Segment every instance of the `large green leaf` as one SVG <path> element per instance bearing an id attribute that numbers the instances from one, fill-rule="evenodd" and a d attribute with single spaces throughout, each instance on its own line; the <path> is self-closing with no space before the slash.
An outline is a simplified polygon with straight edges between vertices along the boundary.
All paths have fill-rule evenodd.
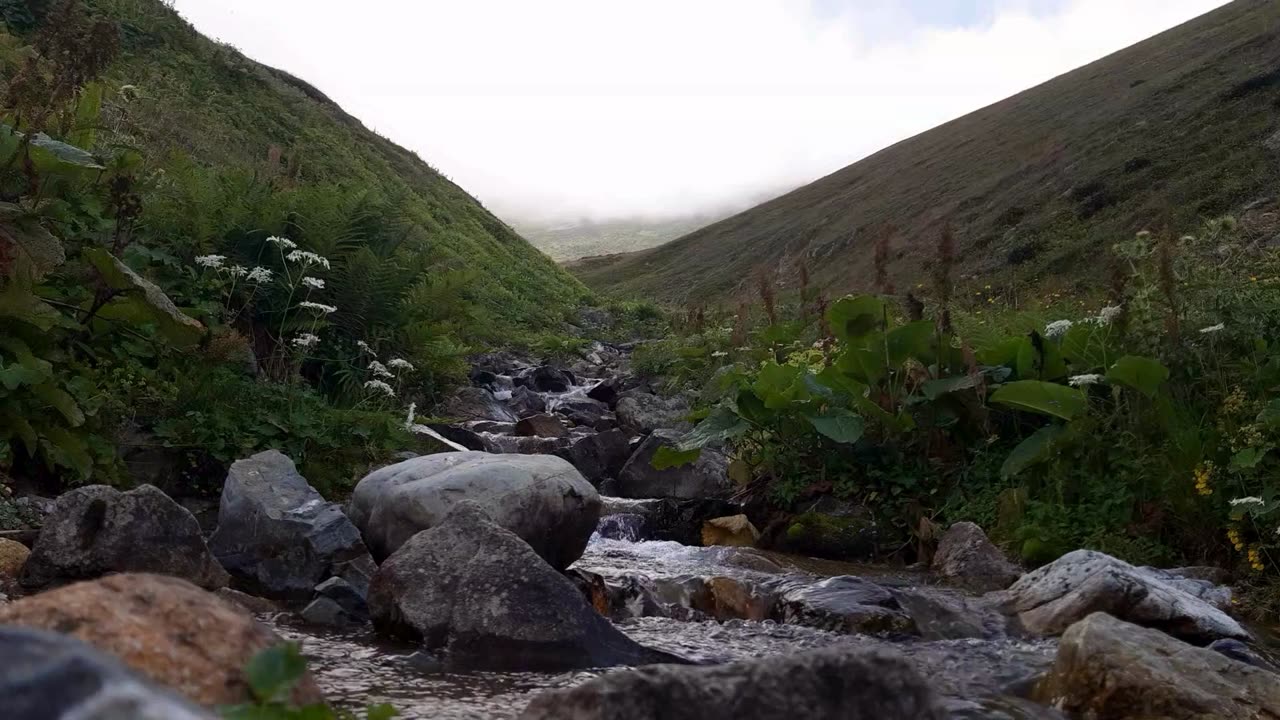
<path id="1" fill-rule="evenodd" d="M 721 442 L 741 435 L 750 429 L 750 424 L 729 407 L 718 406 L 692 430 L 681 437 L 673 447 L 681 452 L 703 447 L 714 442 Z"/>
<path id="2" fill-rule="evenodd" d="M 845 297 L 831 305 L 827 312 L 827 320 L 834 335 L 840 340 L 847 342 L 863 337 L 872 332 L 884 328 L 886 309 L 884 301 L 879 297 L 864 295 Z"/>
<path id="3" fill-rule="evenodd" d="M 927 381 L 922 386 L 923 393 L 930 400 L 934 400 L 946 394 L 976 388 L 983 382 L 981 374 L 975 375 L 963 375 Z"/>
<path id="4" fill-rule="evenodd" d="M 836 442 L 843 444 L 851 444 L 857 442 L 862 436 L 865 428 L 863 418 L 844 408 L 830 408 L 822 413 L 815 415 L 806 415 L 806 419 L 811 423 L 818 432 Z"/>
<path id="5" fill-rule="evenodd" d="M 62 242 L 42 226 L 38 217 L 11 203 L 0 202 L 0 251 L 11 247 L 15 258 L 10 275 L 21 273 L 32 281 L 37 281 L 66 260 Z"/>
<path id="6" fill-rule="evenodd" d="M 936 327 L 933 321 L 925 320 L 906 324 L 888 331 L 885 336 L 888 361 L 893 369 L 899 369 L 908 359 L 916 359 L 926 365 L 932 362 L 931 347 L 936 336 Z"/>
<path id="7" fill-rule="evenodd" d="M 804 402 L 810 398 L 810 393 L 803 379 L 807 370 L 798 366 L 780 365 L 775 362 L 768 362 L 762 366 L 752 387 L 753 391 L 764 403 L 767 408 L 776 410 L 785 408 L 796 402 Z"/>
<path id="8" fill-rule="evenodd" d="M 833 365 L 825 368 L 815 376 L 817 382 L 835 392 L 851 400 L 861 399 L 865 397 L 868 389 L 867 385 L 842 372 L 838 367 Z"/>
<path id="9" fill-rule="evenodd" d="M 252 658 L 245 669 L 246 678 L 255 697 L 264 702 L 280 701 L 286 698 L 289 692 L 302 678 L 306 672 L 306 662 L 297 643 L 285 643 L 261 651 Z"/>
<path id="10" fill-rule="evenodd" d="M 1050 425 L 1038 430 L 1015 447 L 1002 465 L 1001 475 L 1005 480 L 1013 477 L 1025 470 L 1048 460 L 1060 450 L 1069 434 L 1064 425 Z"/>
<path id="11" fill-rule="evenodd" d="M 1230 462 L 1231 469 L 1253 469 L 1259 465 L 1273 448 L 1269 446 L 1262 447 L 1252 447 L 1246 448 L 1234 454 Z"/>
<path id="12" fill-rule="evenodd" d="M 21 284 L 13 282 L 0 290 L 0 318 L 7 318 L 31 325 L 43 331 L 47 331 L 65 320 L 64 316 L 55 309 L 31 293 L 29 289 Z"/>
<path id="13" fill-rule="evenodd" d="M 47 459 L 51 459 L 53 463 L 76 471 L 82 479 L 88 479 L 92 472 L 93 460 L 83 439 L 64 428 L 53 426 L 40 427 L 41 443 Z"/>
<path id="14" fill-rule="evenodd" d="M 115 299 L 103 307 L 99 314 L 104 318 L 136 323 L 154 322 L 161 333 L 169 342 L 179 347 L 191 346 L 199 342 L 204 332 L 204 325 L 181 312 L 167 295 L 157 286 L 139 275 L 117 258 L 101 247 L 84 251 L 85 256 L 94 266 L 111 289 L 124 292 L 124 296 Z"/>
<path id="15" fill-rule="evenodd" d="M 1257 421 L 1262 424 L 1268 429 L 1273 431 L 1280 430 L 1280 399 L 1274 399 L 1258 414 Z"/>
<path id="16" fill-rule="evenodd" d="M 678 450 L 674 447 L 662 446 L 656 450 L 650 463 L 655 470 L 664 470 L 686 465 L 697 461 L 702 451 L 701 447 L 684 450 Z"/>
<path id="17" fill-rule="evenodd" d="M 0 437 L 6 438 L 15 435 L 21 440 L 29 456 L 34 457 L 38 450 L 38 435 L 27 419 L 13 412 L 0 413 Z"/>
<path id="18" fill-rule="evenodd" d="M 1164 365 L 1153 359 L 1137 356 L 1125 356 L 1115 363 L 1107 373 L 1107 379 L 1110 383 L 1124 386 L 1135 390 L 1150 398 L 1154 398 L 1160 387 L 1169 377 L 1169 371 Z"/>
<path id="19" fill-rule="evenodd" d="M 1067 420 L 1071 420 L 1087 411 L 1088 403 L 1086 395 L 1079 390 L 1053 383 L 1034 380 L 1023 380 L 1004 385 L 991 396 L 991 402 Z"/>
<path id="20" fill-rule="evenodd" d="M 59 165 L 75 169 L 100 170 L 105 168 L 97 162 L 92 154 L 80 148 L 67 143 L 56 140 L 43 133 L 38 133 L 31 138 L 32 157 L 38 168 L 47 171 L 51 169 L 57 169 Z"/>
<path id="21" fill-rule="evenodd" d="M 869 386 L 878 386 L 887 377 L 888 369 L 886 365 L 883 344 L 883 335 L 875 333 L 870 341 L 874 346 L 851 345 L 847 347 L 836 356 L 834 365 L 841 372 Z"/>
<path id="22" fill-rule="evenodd" d="M 80 92 L 75 111 L 75 128 L 67 139 L 73 145 L 85 148 L 92 148 L 96 139 L 96 132 L 99 122 L 103 96 L 103 85 L 98 82 L 87 84 Z"/>
<path id="23" fill-rule="evenodd" d="M 1067 376 L 1068 370 L 1062 351 L 1056 342 L 1041 339 L 1039 343 L 1030 338 L 1024 338 L 1024 342 L 1019 346 L 1015 367 L 1020 379 L 1056 380 Z"/>
<path id="24" fill-rule="evenodd" d="M 1064 358 L 1070 364 L 1072 374 L 1085 374 L 1103 367 L 1108 356 L 1106 328 L 1092 323 L 1081 322 L 1073 325 L 1061 339 L 1061 348 Z"/>
<path id="25" fill-rule="evenodd" d="M 35 396 L 58 411 L 72 427 L 78 427 L 84 423 L 85 417 L 80 407 L 73 397 L 52 383 L 45 383 L 40 385 L 32 386 L 31 391 Z"/>

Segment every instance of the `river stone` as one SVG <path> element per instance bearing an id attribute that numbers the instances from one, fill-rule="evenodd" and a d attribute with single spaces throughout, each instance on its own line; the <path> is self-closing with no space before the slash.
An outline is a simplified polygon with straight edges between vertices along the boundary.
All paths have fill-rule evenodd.
<path id="1" fill-rule="evenodd" d="M 1026 574 L 1000 595 L 1029 632 L 1044 635 L 1059 635 L 1075 623 L 1096 612 L 1106 612 L 1131 623 L 1158 628 L 1177 637 L 1204 644 L 1223 638 L 1249 639 L 1249 633 L 1232 618 L 1205 600 L 1170 582 L 1160 574 L 1146 571 L 1097 551 L 1079 550 L 1063 556 L 1051 564 Z"/>
<path id="2" fill-rule="evenodd" d="M 557 403 L 555 412 L 567 418 L 575 425 L 586 427 L 594 427 L 599 423 L 612 417 L 607 406 L 603 403 L 589 398 L 570 398 Z"/>
<path id="3" fill-rule="evenodd" d="M 588 435 L 573 442 L 566 454 L 568 459 L 592 485 L 597 485 L 606 478 L 617 477 L 633 451 L 626 433 L 618 430 L 610 430 L 604 432 Z"/>
<path id="4" fill-rule="evenodd" d="M 1104 613 L 1095 613 L 1070 627 L 1062 636 L 1056 661 L 1036 690 L 1039 699 L 1081 717 L 1097 720 L 1122 720 L 1145 718 L 1166 720 L 1255 719 L 1280 717 L 1280 676 L 1228 658 L 1211 650 L 1194 647 L 1159 631 L 1129 624 Z"/>
<path id="5" fill-rule="evenodd" d="M 783 590 L 778 597 L 773 613 L 779 622 L 804 625 L 834 632 L 853 633 L 868 633 L 898 631 L 907 632 L 913 628 L 912 620 L 903 612 L 891 593 L 883 587 L 854 576 L 838 576 L 810 584 L 806 581 L 793 588 Z"/>
<path id="6" fill-rule="evenodd" d="M 997 603 L 986 597 L 971 597 L 956 589 L 934 587 L 897 588 L 891 591 L 895 600 L 911 619 L 917 634 L 924 640 L 953 640 L 973 638 L 988 640 L 1006 638 L 1014 630 L 1010 626 L 1010 618 L 1001 611 Z"/>
<path id="7" fill-rule="evenodd" d="M 366 587 L 375 566 L 357 529 L 338 505 L 328 502 L 300 475 L 291 459 L 274 449 L 232 464 L 222 491 L 217 529 L 210 539 L 210 546 L 219 560 L 246 589 L 255 594 L 292 603 L 308 602 L 316 585 L 332 576 L 343 577 L 357 587 Z"/>
<path id="8" fill-rule="evenodd" d="M 548 455 L 493 455 L 484 453 L 462 452 L 430 455 L 381 469 L 359 481 L 350 503 L 351 515 L 377 557 L 387 557 L 418 532 L 437 526 L 457 503 L 466 499 L 478 503 L 495 522 L 519 536 L 556 569 L 563 569 L 580 557 L 599 519 L 602 504 L 594 488 L 566 460 Z"/>
<path id="9" fill-rule="evenodd" d="M 18 579 L 25 564 L 31 553 L 26 546 L 16 541 L 5 538 L 0 538 L 0 585 Z"/>
<path id="10" fill-rule="evenodd" d="M 684 545 L 695 546 L 700 545 L 702 528 L 707 521 L 714 518 L 740 514 L 743 507 L 727 500 L 710 498 L 689 500 L 667 499 L 636 499 L 613 497 L 602 497 L 603 509 L 602 514 L 613 514 L 624 513 L 641 515 L 647 520 L 645 525 L 646 539 L 677 542 Z"/>
<path id="11" fill-rule="evenodd" d="M 445 401 L 441 413 L 445 416 L 465 421 L 488 420 L 515 423 L 519 418 L 487 389 L 475 387 L 464 387 L 458 389 Z"/>
<path id="12" fill-rule="evenodd" d="M 115 659 L 74 638 L 56 633 L 15 627 L 0 627 L 0 655 L 4 660 L 4 672 L 0 674 L 0 717 L 18 720 L 215 720 L 216 716 L 137 676 Z"/>
<path id="13" fill-rule="evenodd" d="M 619 378 L 608 378 L 601 381 L 591 388 L 587 393 L 588 398 L 599 401 L 610 407 L 615 405 L 625 382 Z"/>
<path id="14" fill-rule="evenodd" d="M 228 576 L 211 553 L 195 517 L 157 488 L 145 485 L 124 493 L 106 486 L 93 485 L 76 489 L 59 497 L 51 514 L 46 518 L 21 575 L 21 583 L 27 588 L 39 588 L 56 582 L 94 578 L 113 572 L 150 572 L 180 577 L 211 590 L 227 584 Z"/>
<path id="15" fill-rule="evenodd" d="M 121 574 L 69 585 L 0 606 L 0 625 L 22 626 L 66 633 L 118 658 L 132 670 L 200 704 L 214 706 L 249 702 L 252 695 L 242 671 L 250 659 L 260 651 L 283 641 L 239 607 L 182 580 L 159 575 Z M 322 698 L 309 674 L 295 691 L 295 700 L 310 702 Z"/>
<path id="16" fill-rule="evenodd" d="M 546 412 L 547 408 L 546 399 L 540 394 L 527 387 L 516 387 L 507 403 L 516 414 L 522 417 Z"/>
<path id="17" fill-rule="evenodd" d="M 606 674 L 572 688 L 547 692 L 535 697 L 518 720 L 783 720 L 942 720 L 946 715 L 932 691 L 908 661 L 892 651 L 834 647 L 795 654 L 711 667 L 662 666 Z"/>
<path id="18" fill-rule="evenodd" d="M 660 430 L 652 433 L 637 448 L 619 474 L 618 491 L 622 497 L 637 498 L 668 498 L 689 499 L 725 496 L 731 485 L 728 476 L 728 460 L 721 452 L 704 447 L 699 458 L 693 463 L 661 470 L 655 469 L 651 463 L 658 448 L 674 444 L 682 434 L 672 430 Z"/>
<path id="19" fill-rule="evenodd" d="M 943 535 L 932 563 L 932 568 L 935 573 L 957 585 L 976 592 L 987 592 L 1006 589 L 1021 576 L 1022 570 L 1009 561 L 1005 556 L 988 538 L 979 526 L 971 522 L 960 522 L 952 525 Z"/>
<path id="20" fill-rule="evenodd" d="M 367 590 L 358 589 L 342 578 L 333 577 L 315 587 L 315 599 L 301 612 L 305 620 L 318 624 L 342 627 L 365 624 L 369 621 L 369 612 L 366 596 Z"/>
<path id="21" fill-rule="evenodd" d="M 686 418 L 690 411 L 688 404 L 681 398 L 663 398 L 649 393 L 632 392 L 624 395 L 618 400 L 615 410 L 620 427 L 634 434 L 641 435 L 651 433 L 656 430 L 673 430 L 686 433 L 692 426 Z"/>
<path id="22" fill-rule="evenodd" d="M 587 668 L 679 661 L 674 656 L 644 648 L 623 634 L 590 605 L 572 581 L 546 564 L 522 539 L 493 522 L 478 504 L 460 501 L 439 524 L 412 537 L 381 565 L 370 587 L 369 604 L 375 626 L 386 633 L 419 639 L 427 649 L 445 651 L 449 667 L 521 670 Z"/>
<path id="23" fill-rule="evenodd" d="M 555 438 L 569 438 L 569 431 L 560 416 L 549 414 L 537 414 L 525 418 L 516 423 L 514 431 L 517 436 L 528 437 Z"/>
<path id="24" fill-rule="evenodd" d="M 543 393 L 559 393 L 567 391 L 573 383 L 573 379 L 571 375 L 557 368 L 546 364 L 525 372 L 519 379 L 521 383 L 535 391 Z"/>

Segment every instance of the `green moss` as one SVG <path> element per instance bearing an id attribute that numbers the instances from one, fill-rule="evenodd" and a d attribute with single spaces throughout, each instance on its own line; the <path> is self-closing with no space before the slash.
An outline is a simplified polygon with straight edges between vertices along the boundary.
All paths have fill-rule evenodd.
<path id="1" fill-rule="evenodd" d="M 875 522 L 867 519 L 839 517 L 820 513 L 804 513 L 792 519 L 780 541 L 781 549 L 789 552 L 836 560 L 848 560 L 869 559 L 876 555 L 877 549 L 878 528 Z"/>

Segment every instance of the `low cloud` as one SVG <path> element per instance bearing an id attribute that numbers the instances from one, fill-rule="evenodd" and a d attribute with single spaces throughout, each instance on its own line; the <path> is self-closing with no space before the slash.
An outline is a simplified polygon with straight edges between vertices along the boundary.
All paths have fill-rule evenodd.
<path id="1" fill-rule="evenodd" d="M 816 179 L 892 143 L 1020 91 L 1224 4 L 1224 0 L 995 0 L 968 2 L 906 3 L 853 0 L 544 0 L 375 0 L 358 6 L 334 0 L 175 0 L 176 8 L 202 31 L 314 83 L 371 127 L 414 150 L 502 215 L 524 219 L 672 216 L 731 207 Z"/>

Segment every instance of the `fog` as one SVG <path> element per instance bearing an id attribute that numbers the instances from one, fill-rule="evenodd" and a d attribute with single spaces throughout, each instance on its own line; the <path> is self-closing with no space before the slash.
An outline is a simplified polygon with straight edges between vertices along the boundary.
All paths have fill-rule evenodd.
<path id="1" fill-rule="evenodd" d="M 676 216 L 731 207 L 817 179 L 887 145 L 1056 76 L 1219 6 L 1224 0 L 508 0 L 368 0 L 174 0 L 175 7 L 200 30 L 318 86 L 367 125 L 416 152 L 500 214 L 515 220 Z"/>

